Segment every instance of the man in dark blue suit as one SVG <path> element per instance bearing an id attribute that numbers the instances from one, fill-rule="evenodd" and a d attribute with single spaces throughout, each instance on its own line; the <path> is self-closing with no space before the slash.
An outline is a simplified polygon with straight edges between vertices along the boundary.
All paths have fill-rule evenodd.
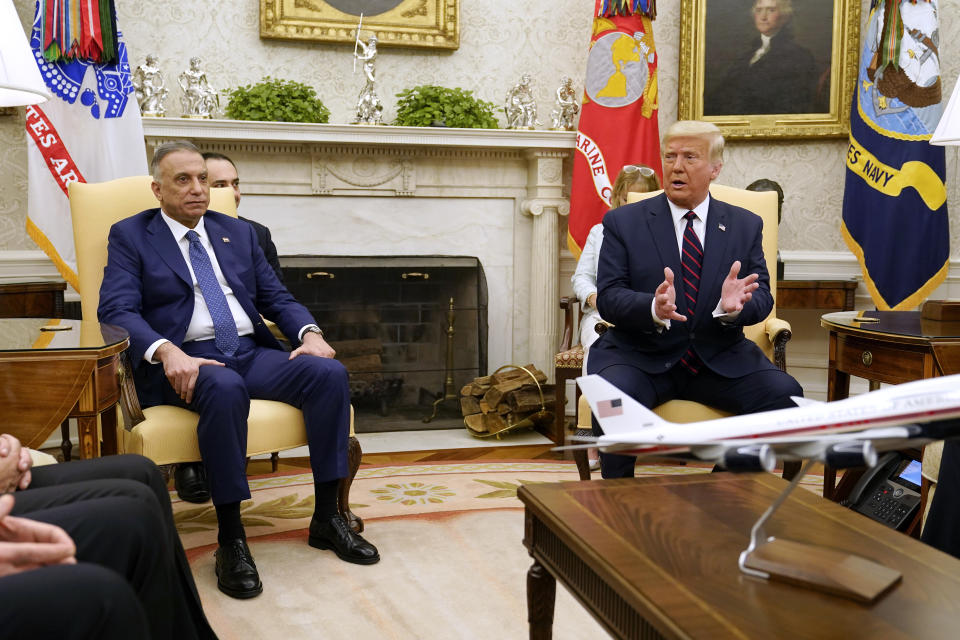
<path id="1" fill-rule="evenodd" d="M 180 498 L 189 502 L 202 503 L 211 500 L 203 463 L 182 463 L 177 465 L 174 474 L 176 491 Z M 210 187 L 228 187 L 233 190 L 237 207 L 241 199 L 240 180 L 236 166 L 228 156 L 215 152 L 202 153 L 207 171 L 207 182 Z M 242 220 L 251 225 L 256 233 L 257 242 L 264 254 L 266 260 L 276 274 L 279 281 L 283 283 L 282 271 L 277 250 L 273 242 L 269 228 L 253 220 L 238 216 Z"/>
<path id="2" fill-rule="evenodd" d="M 346 372 L 307 310 L 288 293 L 267 263 L 250 224 L 207 209 L 209 196 L 205 163 L 199 151 L 189 142 L 173 142 L 158 146 L 151 163 L 152 187 L 161 208 L 146 210 L 112 226 L 98 312 L 100 321 L 121 326 L 129 332 L 135 382 L 142 405 L 174 404 L 199 412 L 198 440 L 219 524 L 216 569 L 220 591 L 237 598 L 254 597 L 263 589 L 247 544 L 240 516 L 240 502 L 250 497 L 245 471 L 247 424 L 250 397 L 286 402 L 303 410 L 315 487 L 315 512 L 309 528 L 309 545 L 335 551 L 342 560 L 368 565 L 380 560 L 376 548 L 351 530 L 337 511 L 337 484 L 347 473 L 347 445 L 349 426 L 349 392 Z M 296 347 L 290 354 L 282 350 L 261 317 L 273 320 Z"/>
<path id="3" fill-rule="evenodd" d="M 744 337 L 742 327 L 764 320 L 774 305 L 762 248 L 762 220 L 754 214 L 711 198 L 708 187 L 722 167 L 723 138 L 716 126 L 707 122 L 679 121 L 668 129 L 662 142 L 665 194 L 612 210 L 603 217 L 604 237 L 599 258 L 597 308 L 603 318 L 615 325 L 592 345 L 587 372 L 603 377 L 650 409 L 675 397 L 695 401 L 738 414 L 795 406 L 790 396 L 802 396 L 802 389 L 792 377 L 776 368 L 756 344 Z M 601 453 L 601 466 L 603 478 L 632 477 L 635 457 Z M 595 420 L 594 433 L 603 433 Z"/>

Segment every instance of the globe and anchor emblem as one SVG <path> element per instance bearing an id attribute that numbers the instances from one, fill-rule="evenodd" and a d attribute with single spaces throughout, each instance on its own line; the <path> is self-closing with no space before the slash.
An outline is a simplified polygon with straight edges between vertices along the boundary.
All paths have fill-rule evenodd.
<path id="1" fill-rule="evenodd" d="M 602 106 L 614 108 L 622 107 L 634 102 L 642 97 L 649 77 L 649 71 L 645 48 L 638 39 L 626 33 L 615 31 L 602 36 L 595 41 L 588 56 L 585 90 L 589 99 Z"/>

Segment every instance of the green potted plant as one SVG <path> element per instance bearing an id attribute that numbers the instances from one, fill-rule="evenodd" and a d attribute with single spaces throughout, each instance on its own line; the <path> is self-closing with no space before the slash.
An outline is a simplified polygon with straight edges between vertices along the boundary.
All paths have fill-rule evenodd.
<path id="1" fill-rule="evenodd" d="M 230 92 L 230 100 L 225 112 L 228 118 L 239 120 L 319 123 L 327 123 L 330 113 L 312 87 L 295 81 L 276 79 L 267 76 L 257 83 L 238 87 Z"/>
<path id="2" fill-rule="evenodd" d="M 410 88 L 398 93 L 397 114 L 394 124 L 400 126 L 443 126 L 461 128 L 498 128 L 495 105 L 474 97 L 471 91 L 458 88 L 452 89 L 434 85 L 421 85 Z"/>

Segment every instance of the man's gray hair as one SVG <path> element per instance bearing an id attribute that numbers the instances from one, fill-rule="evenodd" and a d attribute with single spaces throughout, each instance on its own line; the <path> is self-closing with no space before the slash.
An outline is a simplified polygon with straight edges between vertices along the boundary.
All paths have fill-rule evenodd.
<path id="1" fill-rule="evenodd" d="M 684 137 L 695 137 L 707 141 L 709 146 L 709 158 L 712 163 L 719 163 L 723 161 L 724 139 L 720 130 L 715 124 L 703 121 L 681 120 L 672 124 L 667 130 L 663 137 L 662 144 L 662 149 L 666 149 L 667 145 L 673 138 Z"/>
<path id="2" fill-rule="evenodd" d="M 159 164 L 163 158 L 171 153 L 179 151 L 190 151 L 202 156 L 198 148 L 190 142 L 185 140 L 180 140 L 163 143 L 156 148 L 150 164 L 150 172 L 154 181 L 160 183 L 160 173 Z"/>

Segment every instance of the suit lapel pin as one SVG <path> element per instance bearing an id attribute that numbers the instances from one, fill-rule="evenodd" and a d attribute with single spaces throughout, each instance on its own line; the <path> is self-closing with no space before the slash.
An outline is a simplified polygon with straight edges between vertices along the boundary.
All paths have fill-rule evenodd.
<path id="1" fill-rule="evenodd" d="M 726 231 L 726 228 L 724 224 L 719 224 L 718 226 L 720 231 Z"/>
<path id="2" fill-rule="evenodd" d="M 222 241 L 225 243 L 229 243 L 230 241 L 231 240 L 227 237 L 222 237 Z"/>

